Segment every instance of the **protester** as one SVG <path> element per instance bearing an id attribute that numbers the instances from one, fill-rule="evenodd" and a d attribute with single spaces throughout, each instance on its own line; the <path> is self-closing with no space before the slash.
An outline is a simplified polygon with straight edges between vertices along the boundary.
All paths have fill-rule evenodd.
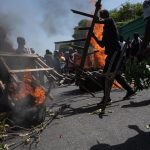
<path id="1" fill-rule="evenodd" d="M 145 31 L 144 36 L 143 43 L 142 47 L 143 45 L 143 48 L 146 48 L 148 45 L 150 41 L 150 0 L 145 0 L 143 4 L 143 10 L 144 14 L 143 12 L 144 18 L 146 21 Z"/>
<path id="2" fill-rule="evenodd" d="M 81 62 L 81 56 L 78 51 L 78 50 L 75 49 L 74 53 L 72 54 L 72 58 L 74 65 L 75 70 L 77 67 L 79 67 L 79 66 Z"/>
<path id="3" fill-rule="evenodd" d="M 141 45 L 141 49 L 137 54 L 138 60 L 141 61 L 142 61 L 144 57 L 149 57 L 150 55 L 150 0 L 145 0 L 143 3 L 143 12 L 144 18 L 146 22 L 144 35 L 143 40 Z"/>
<path id="4" fill-rule="evenodd" d="M 69 64 L 69 51 L 66 51 L 64 55 L 65 59 L 65 65 L 64 69 L 65 73 L 69 73 L 68 62 Z"/>
<path id="5" fill-rule="evenodd" d="M 123 36 L 120 36 L 119 41 L 119 43 L 121 47 L 122 50 L 126 42 L 124 40 Z"/>
<path id="6" fill-rule="evenodd" d="M 117 55 L 112 66 L 110 71 L 113 72 L 116 68 L 116 66 L 118 62 L 121 52 L 121 47 L 119 43 L 119 37 L 117 28 L 115 23 L 113 19 L 109 17 L 109 12 L 106 10 L 101 10 L 99 15 L 100 17 L 98 21 L 98 23 L 104 24 L 103 35 L 103 37 L 101 41 L 98 40 L 94 33 L 93 34 L 94 39 L 98 42 L 101 47 L 105 47 L 105 53 L 107 56 L 106 60 L 105 61 L 105 65 L 103 71 L 103 73 L 106 73 L 108 69 L 110 62 L 111 64 L 111 59 L 113 56 L 114 52 L 117 52 Z M 135 92 L 132 88 L 119 73 L 115 78 L 120 85 L 126 90 L 127 90 L 126 96 L 122 99 L 128 99 L 135 94 Z M 104 78 L 105 80 L 103 80 L 104 94 L 104 96 L 100 104 L 103 104 L 105 99 L 105 92 L 106 94 L 105 87 L 105 83 L 106 78 Z M 107 101 L 107 103 L 110 103 L 111 101 L 110 97 Z"/>
<path id="7" fill-rule="evenodd" d="M 23 54 L 23 53 L 30 54 L 31 54 L 31 53 L 30 49 L 25 47 L 26 42 L 24 38 L 22 37 L 17 37 L 18 49 L 17 47 L 16 53 Z"/>
<path id="8" fill-rule="evenodd" d="M 32 48 L 30 48 L 31 53 L 34 54 L 35 54 L 35 50 Z"/>
<path id="9" fill-rule="evenodd" d="M 54 62 L 53 58 L 54 59 L 52 55 L 52 52 L 51 51 L 47 49 L 45 54 L 44 57 L 47 65 L 51 67 L 52 68 L 54 67 L 54 63 L 53 60 Z"/>
<path id="10" fill-rule="evenodd" d="M 59 53 L 56 49 L 54 52 L 54 62 L 53 60 L 54 64 L 54 67 L 56 71 L 61 72 L 60 64 L 59 57 Z"/>
<path id="11" fill-rule="evenodd" d="M 65 70 L 65 64 L 66 60 L 65 59 L 64 54 L 65 53 L 61 52 L 59 57 L 60 65 L 61 73 L 64 73 L 65 72 L 64 68 Z"/>
<path id="12" fill-rule="evenodd" d="M 126 41 L 126 59 L 129 59 L 131 55 L 131 41 L 129 36 Z"/>
<path id="13" fill-rule="evenodd" d="M 133 57 L 137 55 L 138 52 L 141 48 L 142 41 L 141 38 L 140 38 L 138 33 L 134 33 L 133 38 L 134 36 L 134 38 L 131 43 L 131 56 L 133 56 Z"/>
<path id="14" fill-rule="evenodd" d="M 69 51 L 68 65 L 69 74 L 70 73 L 74 73 L 74 59 L 72 54 L 74 53 L 71 51 Z"/>

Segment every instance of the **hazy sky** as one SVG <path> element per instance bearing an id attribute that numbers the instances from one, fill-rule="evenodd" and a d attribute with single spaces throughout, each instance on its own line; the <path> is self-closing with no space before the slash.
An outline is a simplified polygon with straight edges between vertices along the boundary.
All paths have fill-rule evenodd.
<path id="1" fill-rule="evenodd" d="M 9 32 L 9 36 L 13 43 L 14 47 L 16 47 L 16 37 L 21 36 L 25 37 L 27 47 L 31 47 L 35 49 L 38 53 L 43 54 L 45 53 L 45 49 L 49 49 L 53 51 L 55 47 L 53 42 L 72 39 L 73 29 L 78 23 L 83 18 L 80 16 L 72 13 L 69 9 L 74 9 L 90 13 L 93 11 L 94 7 L 90 1 L 92 0 L 0 0 L 0 24 L 6 27 Z M 123 3 L 127 1 L 127 0 L 106 0 L 102 0 L 103 8 L 110 9 L 108 10 L 118 7 Z M 142 2 L 144 0 L 128 0 L 129 2 L 134 3 L 138 2 Z"/>

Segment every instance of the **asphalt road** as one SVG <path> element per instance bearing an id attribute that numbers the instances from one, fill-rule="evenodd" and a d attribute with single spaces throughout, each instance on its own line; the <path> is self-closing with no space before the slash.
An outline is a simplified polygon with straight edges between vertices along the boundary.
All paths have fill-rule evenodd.
<path id="1" fill-rule="evenodd" d="M 57 88 L 52 91 L 52 96 L 53 94 L 55 100 L 47 102 L 47 106 L 55 109 L 59 108 L 62 104 L 70 104 L 70 108 L 66 109 L 63 114 L 53 121 L 49 126 L 41 135 L 39 144 L 36 150 L 150 150 L 150 129 L 145 126 L 150 124 L 150 106 L 149 108 L 150 100 L 150 90 L 146 90 L 139 92 L 131 100 L 122 101 L 122 97 L 126 94 L 124 90 L 114 89 L 111 93 L 111 97 L 113 101 L 112 105 L 108 106 L 106 110 L 106 114 L 103 118 L 99 118 L 98 114 L 92 113 L 96 110 L 97 106 L 96 104 L 100 101 L 102 96 L 103 96 L 102 92 L 97 92 L 94 99 L 90 94 L 86 94 L 80 93 L 77 87 L 73 86 L 69 86 L 67 87 Z M 22 147 L 20 150 L 27 149 Z"/>

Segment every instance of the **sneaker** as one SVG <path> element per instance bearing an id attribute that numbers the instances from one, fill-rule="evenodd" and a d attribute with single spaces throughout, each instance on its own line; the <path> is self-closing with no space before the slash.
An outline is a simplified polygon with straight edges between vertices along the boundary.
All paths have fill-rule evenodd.
<path id="1" fill-rule="evenodd" d="M 131 99 L 129 98 L 133 96 L 136 95 L 136 92 L 132 90 L 133 91 L 128 91 L 124 98 L 122 99 L 124 100 L 126 100 Z"/>
<path id="2" fill-rule="evenodd" d="M 101 102 L 97 104 L 99 106 L 104 105 L 104 96 Z M 107 105 L 111 105 L 112 102 L 110 97 L 107 101 Z"/>

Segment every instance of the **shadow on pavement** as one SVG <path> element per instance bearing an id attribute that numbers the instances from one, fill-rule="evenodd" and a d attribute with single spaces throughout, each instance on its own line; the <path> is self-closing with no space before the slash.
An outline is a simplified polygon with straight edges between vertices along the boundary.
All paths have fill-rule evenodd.
<path id="1" fill-rule="evenodd" d="M 77 95 L 75 96 L 80 95 L 84 94 L 83 95 L 88 93 L 86 92 L 82 92 L 78 89 L 74 89 L 76 90 L 67 91 L 62 93 L 61 95 L 70 96 Z"/>
<path id="2" fill-rule="evenodd" d="M 77 108 L 75 108 L 69 107 L 69 110 L 64 111 L 62 115 L 64 116 L 62 117 L 69 117 L 69 116 L 81 114 L 86 113 L 97 114 L 98 116 L 100 112 L 97 110 L 100 110 L 101 107 L 99 106 L 96 105 L 98 104 L 93 104 L 91 105 L 85 106 Z M 103 116 L 107 116 L 105 113 Z M 111 107 L 113 107 L 112 105 Z"/>
<path id="3" fill-rule="evenodd" d="M 132 129 L 138 132 L 139 133 L 135 136 L 130 138 L 126 141 L 123 143 L 116 145 L 111 145 L 102 143 L 101 145 L 98 141 L 98 144 L 91 147 L 90 150 L 150 150 L 150 141 L 149 143 L 150 137 L 150 132 L 145 132 L 141 130 L 138 126 L 134 125 L 130 125 L 128 126 L 131 130 Z"/>
<path id="4" fill-rule="evenodd" d="M 126 105 L 124 105 L 120 108 L 124 108 L 135 107 L 141 107 L 145 106 L 150 105 L 150 100 L 145 100 L 141 102 L 138 102 L 130 101 L 130 104 Z"/>

